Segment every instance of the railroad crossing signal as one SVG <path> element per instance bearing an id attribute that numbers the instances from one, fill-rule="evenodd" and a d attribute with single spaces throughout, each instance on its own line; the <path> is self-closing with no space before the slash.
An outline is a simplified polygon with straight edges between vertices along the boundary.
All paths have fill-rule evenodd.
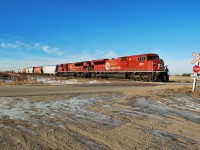
<path id="1" fill-rule="evenodd" d="M 198 80 L 200 79 L 200 75 L 199 77 L 197 73 L 193 74 L 195 75 L 191 75 L 192 78 Z"/>
<path id="2" fill-rule="evenodd" d="M 200 70 L 199 64 L 200 62 L 200 55 L 197 55 L 197 54 L 193 52 L 192 55 L 196 58 L 190 63 L 194 64 L 195 63 L 197 64 L 193 67 L 194 77 L 192 91 L 195 91 L 196 87 L 197 79 L 198 79 L 197 74 Z"/>
<path id="3" fill-rule="evenodd" d="M 193 68 L 193 72 L 196 73 L 198 73 L 200 71 L 200 67 L 197 65 L 196 64 Z"/>
<path id="4" fill-rule="evenodd" d="M 193 64 L 198 61 L 200 64 L 200 55 L 197 55 L 197 54 L 193 52 L 192 54 L 195 58 L 191 63 Z"/>

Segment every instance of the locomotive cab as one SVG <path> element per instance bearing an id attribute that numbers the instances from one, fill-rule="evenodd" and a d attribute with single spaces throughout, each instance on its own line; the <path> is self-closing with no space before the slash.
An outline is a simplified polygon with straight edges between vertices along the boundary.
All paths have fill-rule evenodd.
<path id="1" fill-rule="evenodd" d="M 162 59 L 158 59 L 158 70 L 160 71 L 164 71 L 165 70 L 164 65 L 164 61 Z"/>
<path id="2" fill-rule="evenodd" d="M 150 62 L 152 59 L 152 61 L 160 58 L 159 57 L 157 54 L 149 54 L 147 57 L 147 58 Z"/>
<path id="3" fill-rule="evenodd" d="M 147 57 L 147 58 L 149 62 L 149 67 L 152 66 L 154 67 L 152 68 L 153 74 L 153 81 L 161 81 L 168 82 L 169 80 L 168 68 L 166 67 L 165 67 L 163 59 L 160 59 L 158 55 L 156 54 L 149 54 Z"/>
<path id="4" fill-rule="evenodd" d="M 148 66 L 153 66 L 153 69 L 151 70 L 156 71 L 164 71 L 164 61 L 162 59 L 161 60 L 157 54 L 149 54 L 147 57 L 148 62 L 149 60 L 150 65 Z"/>

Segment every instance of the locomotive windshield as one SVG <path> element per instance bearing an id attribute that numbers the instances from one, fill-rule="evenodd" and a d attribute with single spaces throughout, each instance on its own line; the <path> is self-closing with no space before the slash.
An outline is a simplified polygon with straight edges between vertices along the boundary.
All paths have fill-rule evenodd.
<path id="1" fill-rule="evenodd" d="M 157 55 L 153 55 L 155 56 L 150 56 L 146 57 L 149 59 L 147 60 L 152 60 L 159 59 L 159 56 Z"/>

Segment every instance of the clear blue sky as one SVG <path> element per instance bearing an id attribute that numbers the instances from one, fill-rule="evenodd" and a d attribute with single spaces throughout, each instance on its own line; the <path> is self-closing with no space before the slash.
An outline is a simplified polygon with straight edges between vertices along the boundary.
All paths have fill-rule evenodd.
<path id="1" fill-rule="evenodd" d="M 0 7 L 0 70 L 5 70 L 21 68 L 32 66 L 54 64 L 102 58 L 108 58 L 145 53 L 158 53 L 165 61 L 169 68 L 171 74 L 175 74 L 187 72 L 192 72 L 192 67 L 191 62 L 193 59 L 192 52 L 200 53 L 200 1 L 190 0 L 1 0 Z"/>

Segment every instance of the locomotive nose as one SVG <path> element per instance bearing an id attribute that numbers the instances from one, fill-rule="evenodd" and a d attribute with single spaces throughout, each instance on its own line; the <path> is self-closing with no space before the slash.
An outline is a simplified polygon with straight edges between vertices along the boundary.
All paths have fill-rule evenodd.
<path id="1" fill-rule="evenodd" d="M 164 61 L 162 59 L 158 59 L 158 68 L 160 71 L 164 71 Z"/>

